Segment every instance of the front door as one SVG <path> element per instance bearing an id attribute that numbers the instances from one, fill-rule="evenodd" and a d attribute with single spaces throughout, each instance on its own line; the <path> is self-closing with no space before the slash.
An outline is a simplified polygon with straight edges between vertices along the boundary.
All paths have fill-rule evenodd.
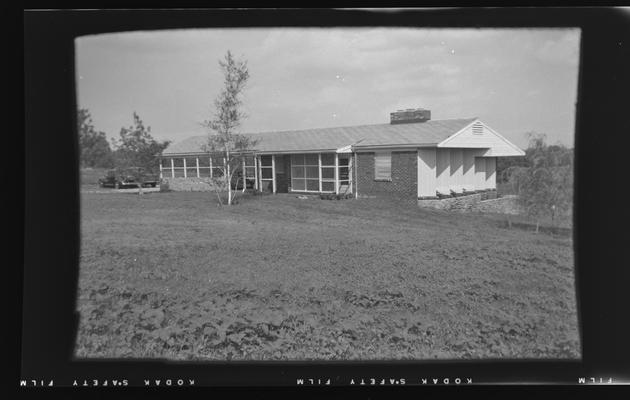
<path id="1" fill-rule="evenodd" d="M 285 155 L 276 155 L 275 158 L 276 185 L 276 193 L 288 193 L 288 182 L 289 176 L 287 171 L 290 163 L 289 156 Z"/>

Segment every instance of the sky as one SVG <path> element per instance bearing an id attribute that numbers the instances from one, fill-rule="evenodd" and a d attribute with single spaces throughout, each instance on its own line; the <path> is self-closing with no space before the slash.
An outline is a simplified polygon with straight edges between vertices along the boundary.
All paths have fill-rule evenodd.
<path id="1" fill-rule="evenodd" d="M 521 148 L 527 147 L 527 132 L 545 133 L 548 143 L 573 146 L 580 35 L 580 29 L 433 29 L 399 28 L 269 28 L 146 31 L 86 36 L 75 39 L 78 106 L 90 111 L 96 129 L 105 132 L 109 138 L 118 137 L 121 128 L 132 125 L 135 110 L 156 139 L 177 142 L 191 136 L 206 134 L 201 122 L 213 118 L 214 100 L 222 90 L 223 80 L 218 62 L 229 49 L 236 57 L 247 61 L 250 77 L 243 96 L 244 110 L 248 115 L 240 129 L 244 133 L 388 123 L 389 113 L 399 109 L 422 108 L 431 110 L 431 119 L 444 119 L 477 117 Z"/>

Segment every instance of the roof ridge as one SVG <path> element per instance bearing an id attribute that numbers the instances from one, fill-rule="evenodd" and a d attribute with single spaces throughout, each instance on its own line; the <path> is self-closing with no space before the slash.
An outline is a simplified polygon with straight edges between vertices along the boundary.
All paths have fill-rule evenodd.
<path id="1" fill-rule="evenodd" d="M 307 129 L 240 133 L 248 137 L 264 139 L 263 148 L 291 149 L 319 147 L 328 149 L 338 148 L 341 144 L 345 145 L 361 137 L 370 138 L 368 141 L 381 144 L 389 138 L 392 144 L 429 143 L 436 143 L 450 136 L 464 127 L 473 123 L 478 117 L 471 118 L 457 118 L 425 121 L 421 123 L 395 124 L 386 123 L 314 128 Z M 165 149 L 164 153 L 179 153 L 198 152 L 198 147 L 207 139 L 208 134 L 189 137 L 177 142 Z"/>
<path id="2" fill-rule="evenodd" d="M 316 130 L 335 129 L 340 129 L 355 128 L 377 126 L 389 126 L 393 124 L 389 123 L 380 123 L 378 124 L 372 124 L 350 125 L 327 127 L 315 128 L 297 129 L 293 129 L 277 131 L 271 131 L 249 132 L 243 134 L 253 134 L 276 133 L 283 133 L 296 132 Z M 449 121 L 453 121 L 474 120 L 479 118 L 477 117 L 473 117 L 469 118 L 454 118 L 434 120 L 434 119 L 419 123 L 399 124 L 395 124 L 395 126 L 407 125 L 424 124 L 435 122 Z"/>
<path id="3" fill-rule="evenodd" d="M 336 129 L 359 128 L 363 127 L 384 126 L 389 126 L 393 124 L 389 123 L 380 123 L 378 124 L 345 125 L 341 126 L 325 127 L 313 128 L 293 129 L 279 130 L 275 131 L 273 130 L 253 132 L 245 132 L 239 134 L 248 135 L 254 135 L 274 133 L 291 133 L 308 131 L 319 130 Z M 467 118 L 452 118 L 435 120 L 431 120 L 420 123 L 398 124 L 393 125 L 396 126 L 402 126 L 420 124 L 425 124 L 434 122 L 453 121 L 463 121 L 468 120 L 472 121 L 479 118 L 477 117 L 471 117 Z M 205 137 L 205 135 L 197 135 L 188 138 L 197 137 Z"/>

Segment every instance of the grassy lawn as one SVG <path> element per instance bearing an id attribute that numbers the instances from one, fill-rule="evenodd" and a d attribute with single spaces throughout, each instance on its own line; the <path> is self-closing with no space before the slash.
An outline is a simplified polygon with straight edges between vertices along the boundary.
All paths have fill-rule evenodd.
<path id="1" fill-rule="evenodd" d="M 78 357 L 164 357 L 176 359 L 250 360 L 365 359 L 576 358 L 580 355 L 574 287 L 572 239 L 500 227 L 496 219 L 474 214 L 455 214 L 370 199 L 331 201 L 310 198 L 304 201 L 290 195 L 246 197 L 236 207 L 217 207 L 212 193 L 173 192 L 138 195 L 120 194 L 82 194 L 81 276 L 77 305 L 82 316 L 76 351 Z"/>

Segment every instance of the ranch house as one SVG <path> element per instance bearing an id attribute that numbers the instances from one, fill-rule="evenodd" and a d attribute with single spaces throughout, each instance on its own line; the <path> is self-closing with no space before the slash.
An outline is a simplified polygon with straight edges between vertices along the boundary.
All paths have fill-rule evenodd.
<path id="1" fill-rule="evenodd" d="M 428 109 L 407 109 L 390 113 L 390 122 L 386 124 L 366 125 L 250 134 L 258 139 L 256 146 L 245 158 L 241 170 L 248 188 L 275 193 L 291 193 L 314 194 L 324 193 L 351 194 L 355 197 L 370 197 L 393 196 L 415 200 L 444 198 L 496 190 L 496 161 L 498 157 L 524 156 L 525 152 L 477 118 L 432 120 Z M 209 180 L 220 173 L 219 166 L 223 165 L 222 157 L 204 152 L 207 136 L 195 136 L 169 146 L 162 154 L 160 165 L 161 178 L 174 190 L 207 190 Z"/>

